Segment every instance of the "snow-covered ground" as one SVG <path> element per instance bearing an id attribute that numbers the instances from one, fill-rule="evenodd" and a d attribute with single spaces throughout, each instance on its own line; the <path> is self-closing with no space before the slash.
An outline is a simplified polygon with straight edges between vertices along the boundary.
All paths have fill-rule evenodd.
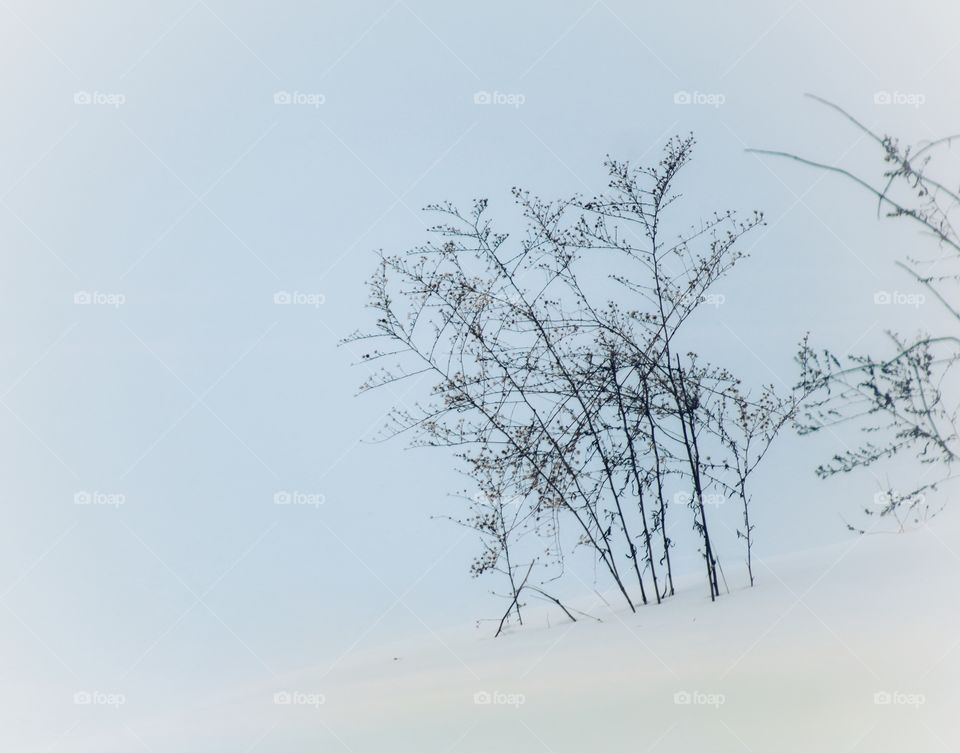
<path id="1" fill-rule="evenodd" d="M 643 607 L 636 615 L 607 609 L 594 594 L 579 603 L 604 621 L 566 623 L 553 612 L 529 612 L 527 626 L 495 640 L 489 625 L 438 634 L 425 627 L 422 639 L 368 648 L 346 655 L 337 665 L 285 675 L 269 686 L 241 688 L 179 718 L 137 719 L 138 735 L 159 741 L 169 734 L 202 750 L 338 750 L 364 753 L 529 751 L 788 752 L 940 752 L 960 749 L 960 642 L 957 575 L 960 563 L 960 516 L 946 512 L 928 527 L 900 535 L 852 536 L 846 544 L 757 563 L 757 588 L 737 591 L 710 605 L 699 580 L 682 583 L 680 595 L 664 605 Z"/>

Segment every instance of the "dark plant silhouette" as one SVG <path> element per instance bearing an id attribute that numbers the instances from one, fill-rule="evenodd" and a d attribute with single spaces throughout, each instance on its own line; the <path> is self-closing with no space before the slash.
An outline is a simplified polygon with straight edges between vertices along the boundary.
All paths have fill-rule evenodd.
<path id="1" fill-rule="evenodd" d="M 858 427 L 864 438 L 856 447 L 839 452 L 816 470 L 822 478 L 872 466 L 901 455 L 910 455 L 925 467 L 915 482 L 900 490 L 889 485 L 877 495 L 873 508 L 864 508 L 867 515 L 894 520 L 899 531 L 909 522 L 922 522 L 942 508 L 929 496 L 953 476 L 953 467 L 960 451 L 957 427 L 959 404 L 953 368 L 960 362 L 960 338 L 956 329 L 939 333 L 922 332 L 911 336 L 888 330 L 889 351 L 845 357 L 803 343 L 797 357 L 801 369 L 800 388 L 812 394 L 801 417 L 801 431 L 808 433 L 848 424 Z M 954 136 L 908 147 L 892 136 L 880 136 L 839 107 L 818 97 L 811 98 L 838 113 L 875 143 L 886 166 L 872 181 L 847 170 L 780 151 L 750 150 L 758 153 L 783 157 L 841 176 L 876 198 L 878 216 L 907 219 L 935 241 L 936 254 L 927 258 L 908 256 L 896 264 L 940 304 L 950 320 L 960 325 L 957 290 L 960 279 L 960 240 L 952 218 L 960 206 L 957 179 L 943 176 L 944 153 L 958 137 Z M 850 524 L 852 531 L 865 532 L 864 527 Z"/>
<path id="2" fill-rule="evenodd" d="M 375 331 L 350 337 L 368 349 L 362 358 L 379 366 L 363 390 L 426 375 L 433 385 L 431 398 L 411 410 L 399 409 L 391 416 L 388 435 L 412 433 L 415 445 L 452 448 L 475 486 L 469 513 L 454 520 L 476 531 L 483 543 L 472 574 L 499 573 L 507 585 L 507 606 L 499 625 L 521 620 L 525 597 L 546 599 L 576 619 L 550 588 L 564 577 L 579 578 L 570 554 L 585 551 L 630 609 L 674 594 L 670 528 L 683 518 L 669 501 L 683 500 L 702 557 L 711 599 L 719 597 L 718 556 L 711 526 L 708 495 L 738 489 L 743 498 L 748 559 L 752 542 L 745 482 L 764 452 L 752 453 L 751 440 L 765 447 L 795 412 L 796 400 L 776 398 L 768 389 L 757 402 L 740 393 L 740 384 L 727 370 L 704 363 L 690 349 L 691 322 L 710 300 L 712 287 L 742 259 L 738 240 L 763 223 L 759 213 L 742 220 L 727 211 L 680 231 L 668 229 L 678 197 L 672 185 L 692 154 L 693 137 L 671 139 L 658 165 L 644 168 L 608 159 L 609 189 L 599 197 L 544 201 L 516 188 L 513 193 L 528 226 L 519 242 L 493 229 L 486 200 L 476 201 L 467 213 L 445 203 L 427 208 L 441 219 L 432 231 L 436 239 L 404 255 L 383 255 L 370 285 L 370 304 L 377 316 Z"/>

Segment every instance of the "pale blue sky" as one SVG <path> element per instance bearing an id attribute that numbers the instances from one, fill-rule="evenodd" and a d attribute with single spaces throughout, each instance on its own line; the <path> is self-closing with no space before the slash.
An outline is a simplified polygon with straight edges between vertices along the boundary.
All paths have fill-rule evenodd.
<path id="1" fill-rule="evenodd" d="M 891 261 L 918 240 L 911 228 L 872 222 L 870 201 L 830 177 L 744 153 L 745 145 L 788 149 L 857 166 L 879 165 L 855 131 L 802 96 L 808 90 L 840 103 L 870 125 L 922 139 L 957 131 L 958 7 L 950 3 L 758 3 L 500 2 L 466 5 L 414 0 L 370 3 L 105 0 L 81 4 L 7 0 L 0 8 L 0 92 L 7 113 L 0 127 L 0 293 L 2 485 L 0 539 L 0 701 L 14 720 L 0 731 L 4 750 L 44 750 L 63 734 L 58 750 L 87 750 L 91 726 L 113 736 L 110 720 L 82 721 L 70 699 L 75 690 L 122 688 L 132 700 L 124 714 L 170 715 L 232 688 L 337 660 L 344 652 L 496 613 L 485 584 L 466 577 L 473 541 L 430 515 L 451 509 L 446 494 L 461 482 L 443 456 L 363 443 L 395 400 L 421 393 L 352 396 L 365 374 L 336 340 L 367 321 L 364 285 L 378 248 L 401 250 L 422 241 L 425 203 L 485 196 L 510 229 L 513 184 L 553 197 L 603 187 L 603 155 L 650 162 L 670 134 L 695 130 L 700 148 L 685 185 L 690 223 L 715 208 L 764 209 L 770 226 L 751 239 L 753 256 L 723 288 L 727 301 L 703 328 L 704 350 L 757 381 L 792 381 L 794 345 L 807 328 L 835 349 L 871 345 L 885 326 L 913 327 L 932 312 L 871 305 L 876 290 L 910 290 Z M 830 444 L 788 439 L 777 449 L 758 495 L 758 551 L 764 555 L 826 543 L 844 536 L 839 512 L 853 513 L 876 488 L 867 475 L 823 485 L 811 472 Z M 323 496 L 323 505 L 274 505 L 274 494 L 285 490 Z M 922 94 L 923 104 L 875 105 L 876 92 Z M 83 492 L 123 495 L 122 506 L 73 504 Z M 275 305 L 277 291 L 324 297 L 322 305 Z M 478 91 L 522 96 L 522 105 L 473 103 Z M 722 105 L 674 103 L 676 92 L 722 96 Z M 220 751 L 217 741 L 193 741 L 179 750 Z M 99 294 L 92 305 L 74 304 L 78 291 Z M 291 104 L 275 104 L 276 92 L 290 92 Z"/>

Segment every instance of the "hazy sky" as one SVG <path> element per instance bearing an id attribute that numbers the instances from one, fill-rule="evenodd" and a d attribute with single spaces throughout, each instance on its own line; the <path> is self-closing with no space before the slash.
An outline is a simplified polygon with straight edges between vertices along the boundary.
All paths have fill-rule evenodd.
<path id="1" fill-rule="evenodd" d="M 874 221 L 872 202 L 846 185 L 799 166 L 744 154 L 747 146 L 782 148 L 856 167 L 879 168 L 875 153 L 843 120 L 801 96 L 810 91 L 841 104 L 869 125 L 919 140 L 958 131 L 960 104 L 956 96 L 960 7 L 949 2 L 787 3 L 494 2 L 466 5 L 416 0 L 375 3 L 103 0 L 86 3 L 5 0 L 0 7 L 0 91 L 7 113 L 0 127 L 2 498 L 0 541 L 0 703 L 11 715 L 0 736 L 8 750 L 84 749 L 88 738 L 74 731 L 74 691 L 122 689 L 163 716 L 245 684 L 336 661 L 347 651 L 489 615 L 499 607 L 466 572 L 474 542 L 432 516 L 457 504 L 446 495 L 461 482 L 443 456 L 407 451 L 398 443 L 367 445 L 391 404 L 420 395 L 426 385 L 355 398 L 364 371 L 337 339 L 369 322 L 363 285 L 379 248 L 401 251 L 423 240 L 426 203 L 486 196 L 507 230 L 518 229 L 508 188 L 518 184 L 548 197 L 602 189 L 604 155 L 651 162 L 669 134 L 694 130 L 700 142 L 685 181 L 684 222 L 719 208 L 764 209 L 770 225 L 750 239 L 752 257 L 722 289 L 727 301 L 704 325 L 704 348 L 754 381 L 792 383 L 794 347 L 805 330 L 840 351 L 875 344 L 885 326 L 913 327 L 932 312 L 872 304 L 876 291 L 912 290 L 891 261 L 919 242 L 913 229 Z M 839 514 L 855 512 L 876 488 L 867 475 L 825 485 L 811 475 L 831 443 L 787 439 L 772 456 L 757 507 L 760 554 L 810 547 L 845 536 Z M 297 504 L 274 504 L 286 492 Z"/>

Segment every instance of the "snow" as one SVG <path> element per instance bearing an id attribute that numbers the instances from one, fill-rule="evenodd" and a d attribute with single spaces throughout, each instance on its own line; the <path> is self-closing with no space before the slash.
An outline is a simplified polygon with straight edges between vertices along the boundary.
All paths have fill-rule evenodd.
<path id="1" fill-rule="evenodd" d="M 757 587 L 735 591 L 712 605 L 699 579 L 678 582 L 680 594 L 661 606 L 642 607 L 637 614 L 607 609 L 593 593 L 576 604 L 604 621 L 567 623 L 557 611 L 529 610 L 525 626 L 495 640 L 491 624 L 438 633 L 427 628 L 420 639 L 357 649 L 335 665 L 285 675 L 268 686 L 242 689 L 176 721 L 181 734 L 193 740 L 235 740 L 233 751 L 257 744 L 270 751 L 339 750 L 361 753 L 536 751 L 770 752 L 949 751 L 960 748 L 960 635 L 957 618 L 960 518 L 947 511 L 926 527 L 898 535 L 853 536 L 844 544 L 756 562 Z M 139 726 L 156 735 L 172 721 L 159 719 Z M 290 692 L 289 703 L 274 703 L 275 692 Z M 727 567 L 731 584 L 744 578 Z"/>

